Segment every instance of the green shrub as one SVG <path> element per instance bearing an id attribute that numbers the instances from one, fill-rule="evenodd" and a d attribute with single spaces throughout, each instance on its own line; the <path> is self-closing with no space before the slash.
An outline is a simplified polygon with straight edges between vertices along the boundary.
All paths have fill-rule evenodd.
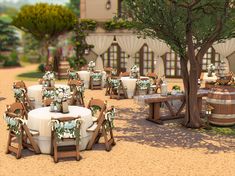
<path id="1" fill-rule="evenodd" d="M 72 57 L 68 58 L 68 61 L 70 65 L 70 67 L 75 69 L 76 67 L 75 59 L 77 59 L 75 57 Z"/>
<path id="2" fill-rule="evenodd" d="M 45 63 L 44 65 L 43 63 L 38 66 L 38 71 L 43 72 L 45 72 Z"/>
<path id="3" fill-rule="evenodd" d="M 29 62 L 29 59 L 27 55 L 23 55 L 20 59 L 20 61 L 25 62 Z"/>
<path id="4" fill-rule="evenodd" d="M 0 55 L 0 62 L 4 61 L 8 59 L 8 57 L 3 55 Z"/>
<path id="5" fill-rule="evenodd" d="M 17 53 L 18 52 L 13 51 L 10 55 L 10 56 L 6 58 L 4 63 L 3 66 L 5 67 L 9 67 L 20 66 L 19 59 Z"/>

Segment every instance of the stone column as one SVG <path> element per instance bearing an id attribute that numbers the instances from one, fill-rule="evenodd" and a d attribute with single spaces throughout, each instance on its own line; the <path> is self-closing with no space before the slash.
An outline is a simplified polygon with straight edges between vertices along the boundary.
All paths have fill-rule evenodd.
<path id="1" fill-rule="evenodd" d="M 80 18 L 82 19 L 86 18 L 86 0 L 80 0 Z"/>

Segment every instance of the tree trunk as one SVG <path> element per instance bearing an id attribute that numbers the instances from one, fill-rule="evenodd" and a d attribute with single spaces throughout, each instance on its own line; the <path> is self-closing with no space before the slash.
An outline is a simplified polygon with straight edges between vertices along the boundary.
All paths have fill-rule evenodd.
<path id="1" fill-rule="evenodd" d="M 45 42 L 46 58 L 46 65 L 47 65 L 51 64 L 49 62 L 49 46 L 48 42 Z"/>
<path id="2" fill-rule="evenodd" d="M 196 59 L 194 46 L 193 42 L 192 27 L 192 18 L 191 9 L 189 9 L 188 12 L 188 16 L 186 30 L 187 53 L 187 56 L 184 57 L 189 59 L 183 59 L 181 62 L 181 66 L 183 74 L 182 74 L 184 81 L 185 94 L 186 102 L 186 108 L 185 121 L 184 123 L 186 127 L 193 128 L 200 128 L 203 124 L 201 119 L 200 118 L 200 113 L 198 107 L 197 95 L 198 87 L 198 73 L 200 72 L 200 68 L 199 63 Z M 189 60 L 190 64 L 190 72 L 188 72 L 187 67 L 187 60 Z"/>

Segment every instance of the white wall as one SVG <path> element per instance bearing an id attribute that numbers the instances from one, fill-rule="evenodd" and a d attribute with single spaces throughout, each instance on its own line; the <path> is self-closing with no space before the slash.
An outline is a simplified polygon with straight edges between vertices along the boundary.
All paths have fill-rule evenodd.
<path id="1" fill-rule="evenodd" d="M 113 18 L 116 15 L 118 7 L 118 1 L 116 0 L 111 0 L 111 7 L 110 9 L 106 9 L 106 4 L 107 0 L 83 0 L 83 2 L 81 12 L 81 17 L 83 18 L 87 18 L 92 19 L 98 21 L 106 21 Z"/>

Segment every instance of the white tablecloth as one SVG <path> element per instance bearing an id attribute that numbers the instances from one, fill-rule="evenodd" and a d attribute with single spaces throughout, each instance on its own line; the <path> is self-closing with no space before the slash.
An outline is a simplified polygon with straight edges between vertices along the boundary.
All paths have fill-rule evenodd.
<path id="1" fill-rule="evenodd" d="M 91 126 L 93 122 L 92 119 L 92 115 L 90 110 L 86 108 L 82 107 L 74 106 L 69 106 L 69 112 L 70 113 L 66 114 L 51 112 L 48 110 L 51 108 L 47 107 L 40 108 L 30 111 L 28 114 L 28 120 L 27 124 L 30 129 L 39 131 L 39 136 L 34 137 L 42 153 L 44 153 L 49 154 L 51 149 L 51 128 L 49 125 L 49 123 L 52 117 L 54 118 L 67 117 L 74 117 L 81 116 L 82 122 L 80 132 L 81 136 L 80 145 L 80 150 L 84 150 L 86 147 L 91 137 L 91 133 L 86 133 L 86 129 Z"/>
<path id="2" fill-rule="evenodd" d="M 34 98 L 35 100 L 35 108 L 43 107 L 42 106 L 42 85 L 32 85 L 34 86 L 29 86 L 28 89 L 28 96 Z M 57 87 L 69 88 L 69 86 L 64 84 L 55 84 L 55 87 L 59 88 Z"/>
<path id="3" fill-rule="evenodd" d="M 215 82 L 217 79 L 217 75 L 216 77 L 215 72 L 214 74 L 213 72 L 211 77 L 208 77 L 208 73 L 204 73 L 203 76 L 203 80 L 202 81 L 206 83 L 206 82 L 210 83 L 211 82 Z"/>
<path id="4" fill-rule="evenodd" d="M 90 72 L 88 71 L 79 71 L 77 72 L 81 80 L 83 80 L 85 87 L 85 88 L 89 88 L 90 82 Z M 102 71 L 102 87 L 104 87 L 106 82 L 106 72 L 104 71 Z"/>
<path id="5" fill-rule="evenodd" d="M 121 80 L 123 84 L 123 86 L 127 88 L 127 94 L 129 99 L 133 97 L 136 85 L 137 79 L 128 77 L 121 77 Z"/>

